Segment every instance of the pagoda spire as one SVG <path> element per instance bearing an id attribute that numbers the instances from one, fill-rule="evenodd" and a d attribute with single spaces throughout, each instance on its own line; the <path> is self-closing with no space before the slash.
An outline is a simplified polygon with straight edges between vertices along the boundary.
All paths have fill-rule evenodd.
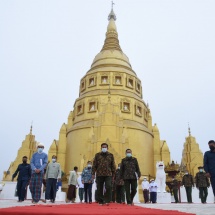
<path id="1" fill-rule="evenodd" d="M 119 44 L 117 29 L 115 24 L 116 18 L 116 16 L 114 12 L 113 7 L 114 3 L 112 1 L 112 6 L 111 11 L 108 17 L 109 23 L 107 28 L 106 37 L 103 47 L 101 51 L 101 52 L 105 50 L 115 50 L 122 51 L 122 50 Z"/>
<path id="2" fill-rule="evenodd" d="M 30 127 L 30 133 L 28 134 L 32 135 L 33 122 L 33 120 Z"/>
<path id="3" fill-rule="evenodd" d="M 191 130 L 188 122 L 188 128 L 189 138 L 191 135 Z"/>
<path id="4" fill-rule="evenodd" d="M 114 19 L 115 22 L 116 20 L 116 16 L 113 10 L 113 5 L 116 4 L 112 1 L 111 11 L 108 17 L 109 22 L 111 20 L 109 19 Z"/>

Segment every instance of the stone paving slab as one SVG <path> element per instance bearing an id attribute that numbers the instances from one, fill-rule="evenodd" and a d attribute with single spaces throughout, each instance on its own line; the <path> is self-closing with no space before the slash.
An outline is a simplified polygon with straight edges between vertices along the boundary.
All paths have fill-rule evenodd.
<path id="1" fill-rule="evenodd" d="M 160 209 L 167 210 L 175 210 L 183 212 L 192 213 L 196 214 L 197 215 L 215 215 L 215 204 L 184 204 L 186 203 L 176 204 L 173 203 L 169 204 L 145 204 L 141 203 L 139 204 L 135 204 L 135 205 L 148 208 Z M 26 200 L 26 201 L 20 203 L 15 200 L 1 200 L 0 198 L 0 208 L 6 208 L 20 206 L 28 206 L 32 205 L 32 204 L 30 200 Z M 63 204 L 67 204 L 64 202 L 56 202 L 55 204 L 59 205 Z M 39 204 L 45 205 L 44 204 L 46 203 L 39 202 Z M 45 204 L 53 204 L 53 203 L 48 202 Z"/>
<path id="2" fill-rule="evenodd" d="M 183 212 L 192 213 L 196 214 L 197 215 L 215 215 L 215 204 L 212 203 L 208 204 L 195 203 L 191 204 L 186 203 L 174 204 L 176 203 L 173 203 L 169 204 L 134 204 L 143 207 L 149 208 L 153 208 L 167 210 L 175 210 Z"/>

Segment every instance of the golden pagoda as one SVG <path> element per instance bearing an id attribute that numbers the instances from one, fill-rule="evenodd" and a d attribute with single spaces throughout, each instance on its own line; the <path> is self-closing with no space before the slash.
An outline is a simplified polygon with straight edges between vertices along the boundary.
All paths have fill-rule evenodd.
<path id="1" fill-rule="evenodd" d="M 138 159 L 142 175 L 155 175 L 155 162 L 161 160 L 162 154 L 165 162 L 170 162 L 170 153 L 167 145 L 160 140 L 159 130 L 156 125 L 152 126 L 152 119 L 150 109 L 142 99 L 143 98 L 141 81 L 133 70 L 128 58 L 123 52 L 119 44 L 117 28 L 115 23 L 116 19 L 116 15 L 112 9 L 108 17 L 109 22 L 107 28 L 106 37 L 102 49 L 95 57 L 90 68 L 80 82 L 80 89 L 79 98 L 75 100 L 74 108 L 69 115 L 67 124 L 64 124 L 60 131 L 60 137 L 59 141 L 54 141 L 49 152 L 49 158 L 56 149 L 58 158 L 63 168 L 62 168 L 67 174 L 74 166 L 78 166 L 80 171 L 82 170 L 88 160 L 92 160 L 95 154 L 100 150 L 100 146 L 103 141 L 109 143 L 109 150 L 114 156 L 117 164 L 124 157 L 126 148 L 131 148 L 134 156 Z"/>
<path id="2" fill-rule="evenodd" d="M 17 155 L 17 156 L 13 162 L 12 161 L 7 171 L 4 171 L 3 176 L 3 181 L 11 181 L 12 177 L 12 175 L 16 170 L 19 164 L 23 162 L 22 161 L 23 156 L 27 156 L 28 158 L 28 163 L 30 163 L 30 160 L 32 156 L 36 151 L 36 146 L 37 142 L 35 141 L 35 137 L 32 133 L 32 127 L 31 125 L 30 132 L 27 136 L 26 134 L 25 140 L 22 142 L 22 146 L 19 149 Z"/>
<path id="3" fill-rule="evenodd" d="M 190 127 L 188 127 L 188 131 L 189 135 L 190 136 L 186 137 L 186 141 L 184 144 L 184 148 L 182 154 L 182 160 L 181 162 L 182 166 L 185 166 L 187 171 L 192 175 L 195 176 L 198 171 L 198 167 L 203 165 L 203 154 L 201 150 L 199 149 L 199 145 L 196 141 L 195 137 L 191 136 L 191 132 Z"/>

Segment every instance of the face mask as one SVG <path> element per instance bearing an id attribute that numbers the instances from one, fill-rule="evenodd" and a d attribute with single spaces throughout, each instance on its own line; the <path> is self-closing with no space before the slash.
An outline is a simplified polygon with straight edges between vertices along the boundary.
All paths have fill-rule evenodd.
<path id="1" fill-rule="evenodd" d="M 203 169 L 200 169 L 199 172 L 203 172 Z"/>
<path id="2" fill-rule="evenodd" d="M 102 152 L 104 153 L 107 152 L 107 148 L 102 148 Z"/>
<path id="3" fill-rule="evenodd" d="M 188 175 L 187 171 L 185 174 L 186 175 Z"/>
<path id="4" fill-rule="evenodd" d="M 53 157 L 52 162 L 55 163 L 56 161 L 55 157 L 54 159 Z"/>
<path id="5" fill-rule="evenodd" d="M 27 161 L 25 160 L 23 160 L 23 163 L 27 163 Z"/>
<path id="6" fill-rule="evenodd" d="M 42 153 L 43 152 L 43 148 L 39 148 L 37 149 L 38 153 Z"/>
<path id="7" fill-rule="evenodd" d="M 117 168 L 120 169 L 120 167 Z"/>
<path id="8" fill-rule="evenodd" d="M 146 181 L 146 179 L 143 180 Z"/>
<path id="9" fill-rule="evenodd" d="M 87 165 L 89 169 L 90 168 L 93 166 L 90 164 Z"/>
<path id="10" fill-rule="evenodd" d="M 126 155 L 127 157 L 131 157 L 133 155 L 131 153 L 127 153 Z"/>
<path id="11" fill-rule="evenodd" d="M 214 151 L 215 147 L 213 146 L 209 146 L 210 150 L 213 151 Z"/>

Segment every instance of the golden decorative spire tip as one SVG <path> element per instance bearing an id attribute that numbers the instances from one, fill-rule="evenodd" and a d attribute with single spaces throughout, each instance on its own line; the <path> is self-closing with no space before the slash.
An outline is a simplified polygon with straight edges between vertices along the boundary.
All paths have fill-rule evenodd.
<path id="1" fill-rule="evenodd" d="M 111 11 L 108 17 L 108 20 L 113 19 L 116 21 L 116 16 L 113 10 L 113 5 L 115 4 L 112 0 L 111 7 Z"/>
<path id="2" fill-rule="evenodd" d="M 191 136 L 191 130 L 189 125 L 189 121 L 188 124 L 188 128 L 189 136 Z"/>
<path id="3" fill-rule="evenodd" d="M 33 122 L 32 120 L 30 130 L 30 134 L 32 134 Z"/>

